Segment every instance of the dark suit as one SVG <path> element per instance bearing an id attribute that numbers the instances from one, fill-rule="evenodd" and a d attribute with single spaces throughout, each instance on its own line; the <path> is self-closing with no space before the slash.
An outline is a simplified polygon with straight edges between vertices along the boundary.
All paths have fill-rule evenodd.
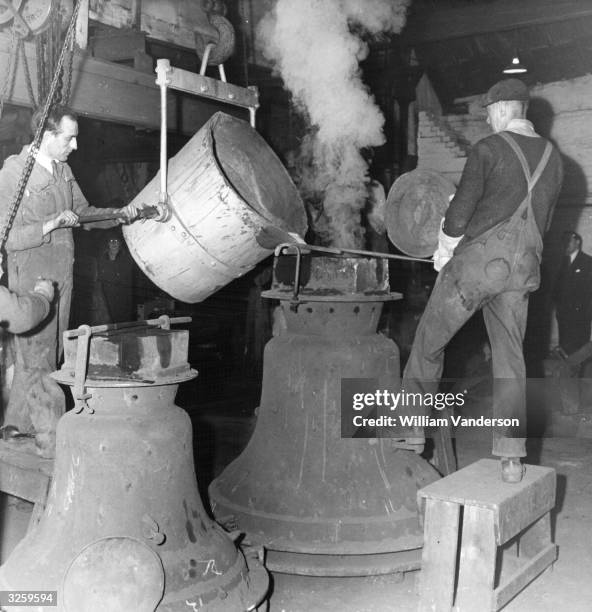
<path id="1" fill-rule="evenodd" d="M 559 343 L 561 347 L 567 354 L 571 354 L 589 341 L 591 334 L 592 308 L 592 257 L 580 251 L 571 263 L 569 256 L 564 257 L 556 287 L 555 296 L 559 334 Z"/>

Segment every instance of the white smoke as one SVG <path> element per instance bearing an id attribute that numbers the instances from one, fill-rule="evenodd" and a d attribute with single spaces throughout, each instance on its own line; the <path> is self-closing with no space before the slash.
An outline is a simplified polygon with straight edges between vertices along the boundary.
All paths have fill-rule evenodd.
<path id="1" fill-rule="evenodd" d="M 341 247 L 358 248 L 363 246 L 363 230 L 361 226 L 361 213 L 367 199 L 368 164 L 359 152 L 362 148 L 382 145 L 385 139 L 382 130 L 384 119 L 373 97 L 362 81 L 359 65 L 368 55 L 368 46 L 359 34 L 361 30 L 373 35 L 385 32 L 399 32 L 404 26 L 408 0 L 278 0 L 274 7 L 261 21 L 257 31 L 259 43 L 265 56 L 273 62 L 285 85 L 292 92 L 295 105 L 305 116 L 311 128 L 310 136 L 304 140 L 302 153 L 309 161 L 309 172 L 303 172 L 301 188 L 306 193 L 321 193 L 330 243 Z"/>

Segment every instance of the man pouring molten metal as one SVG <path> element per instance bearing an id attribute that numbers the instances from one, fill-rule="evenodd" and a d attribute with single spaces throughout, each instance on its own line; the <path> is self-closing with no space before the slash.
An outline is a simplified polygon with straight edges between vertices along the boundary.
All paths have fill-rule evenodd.
<path id="1" fill-rule="evenodd" d="M 501 458 L 501 477 L 506 482 L 520 482 L 525 471 L 520 459 L 526 455 L 525 436 L 526 375 L 522 344 L 525 335 L 529 294 L 539 287 L 542 237 L 548 228 L 563 178 L 562 162 L 559 153 L 550 143 L 535 132 L 532 123 L 525 118 L 530 96 L 526 85 L 518 79 L 506 79 L 495 84 L 486 94 L 484 105 L 487 111 L 487 120 L 494 133 L 476 143 L 468 157 L 459 185 L 441 225 L 438 248 L 434 254 L 434 267 L 440 273 L 418 327 L 403 377 L 405 391 L 427 393 L 437 388 L 443 369 L 444 349 L 455 334 L 476 311 L 482 310 L 491 346 L 494 383 L 493 418 L 515 417 L 521 424 L 520 431 L 494 426 L 492 453 Z M 422 450 L 424 440 L 421 436 L 400 441 L 401 447 Z"/>

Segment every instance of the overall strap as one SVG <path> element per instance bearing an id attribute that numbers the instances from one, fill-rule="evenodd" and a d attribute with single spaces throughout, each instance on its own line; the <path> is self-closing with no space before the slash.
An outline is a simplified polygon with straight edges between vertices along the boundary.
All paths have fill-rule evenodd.
<path id="1" fill-rule="evenodd" d="M 529 186 L 529 190 L 533 190 L 532 189 L 539 179 L 547 165 L 552 151 L 552 146 L 550 142 L 547 142 L 546 146 L 540 161 L 531 178 L 531 182 Z"/>
<path id="2" fill-rule="evenodd" d="M 547 142 L 542 156 L 533 174 L 531 175 L 528 163 L 522 150 L 514 139 L 506 132 L 503 131 L 498 133 L 510 146 L 514 151 L 520 161 L 527 183 L 528 193 L 530 193 L 539 179 L 548 163 L 552 150 L 552 146 L 550 142 Z"/>

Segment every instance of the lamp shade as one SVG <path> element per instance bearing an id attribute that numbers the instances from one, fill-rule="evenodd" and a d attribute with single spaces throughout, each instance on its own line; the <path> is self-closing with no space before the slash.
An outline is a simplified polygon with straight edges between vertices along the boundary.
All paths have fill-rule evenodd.
<path id="1" fill-rule="evenodd" d="M 503 69 L 503 74 L 517 74 L 526 73 L 527 69 L 520 61 L 518 55 L 514 56 L 510 65 Z"/>

